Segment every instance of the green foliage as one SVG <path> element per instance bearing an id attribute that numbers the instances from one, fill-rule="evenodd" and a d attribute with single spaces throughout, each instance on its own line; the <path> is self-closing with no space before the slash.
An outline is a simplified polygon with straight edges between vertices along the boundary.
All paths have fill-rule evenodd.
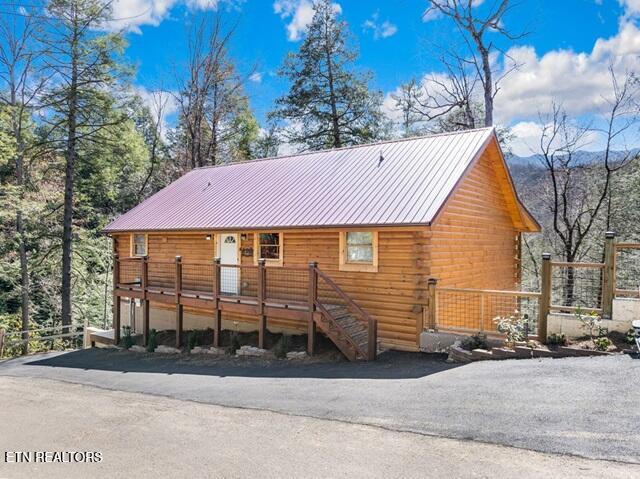
<path id="1" fill-rule="evenodd" d="M 628 330 L 625 336 L 626 341 L 630 344 L 635 344 L 635 339 L 637 338 L 637 334 L 638 334 L 635 329 L 632 328 Z"/>
<path id="2" fill-rule="evenodd" d="M 199 340 L 200 336 L 200 332 L 196 330 L 192 330 L 189 335 L 188 340 L 188 350 L 190 351 L 198 345 Z"/>
<path id="3" fill-rule="evenodd" d="M 601 351 L 606 351 L 612 344 L 611 340 L 605 336 L 604 336 L 593 339 L 593 340 L 596 350 Z"/>
<path id="4" fill-rule="evenodd" d="M 122 329 L 122 333 L 120 343 L 121 346 L 126 349 L 130 349 L 135 343 L 134 338 L 133 340 L 131 328 L 130 326 L 123 326 Z"/>
<path id="5" fill-rule="evenodd" d="M 471 351 L 475 349 L 489 349 L 488 344 L 486 340 L 486 335 L 480 332 L 475 334 L 468 337 L 463 338 L 461 342 L 461 347 L 466 350 Z"/>
<path id="6" fill-rule="evenodd" d="M 285 358 L 287 354 L 291 348 L 291 337 L 287 334 L 283 334 L 276 344 L 273 350 L 274 355 L 278 358 Z"/>
<path id="7" fill-rule="evenodd" d="M 230 343 L 227 349 L 228 354 L 233 355 L 241 346 L 239 336 L 237 332 L 235 331 L 234 330 L 231 334 Z"/>
<path id="8" fill-rule="evenodd" d="M 581 328 L 587 332 L 592 341 L 596 335 L 601 336 L 603 331 L 602 328 L 602 317 L 595 312 L 584 313 L 579 308 L 575 313 L 576 318 L 581 322 Z"/>
<path id="9" fill-rule="evenodd" d="M 497 326 L 497 330 L 506 336 L 505 342 L 509 345 L 512 345 L 517 342 L 526 340 L 528 324 L 528 315 L 521 315 L 517 310 L 513 315 L 494 318 L 494 322 Z"/>
<path id="10" fill-rule="evenodd" d="M 554 346 L 566 346 L 568 343 L 567 339 L 565 334 L 561 334 L 553 333 L 547 337 L 547 345 Z"/>
<path id="11" fill-rule="evenodd" d="M 306 149 L 316 150 L 365 143 L 382 137 L 385 133 L 385 123 L 381 112 L 382 96 L 380 92 L 371 92 L 368 86 L 372 74 L 358 72 L 354 65 L 358 51 L 349 45 L 350 36 L 346 22 L 339 19 L 339 13 L 331 0 L 320 0 L 313 3 L 314 15 L 298 52 L 288 54 L 279 74 L 292 84 L 288 93 L 276 101 L 276 109 L 270 116 L 291 126 L 285 131 L 289 141 L 300 145 Z"/>
<path id="12" fill-rule="evenodd" d="M 148 352 L 154 352 L 157 347 L 157 333 L 156 329 L 152 328 L 149 332 L 147 342 L 147 346 L 146 348 Z"/>

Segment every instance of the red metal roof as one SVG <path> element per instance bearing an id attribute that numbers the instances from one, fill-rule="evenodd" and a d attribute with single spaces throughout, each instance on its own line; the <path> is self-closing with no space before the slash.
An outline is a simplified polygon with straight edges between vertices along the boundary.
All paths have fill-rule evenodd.
<path id="1" fill-rule="evenodd" d="M 105 228 L 105 232 L 171 230 L 224 230 L 370 225 L 400 225 L 429 224 L 442 206 L 467 168 L 482 150 L 494 133 L 492 127 L 475 130 L 392 141 L 204 168 L 194 169 L 112 222 Z"/>

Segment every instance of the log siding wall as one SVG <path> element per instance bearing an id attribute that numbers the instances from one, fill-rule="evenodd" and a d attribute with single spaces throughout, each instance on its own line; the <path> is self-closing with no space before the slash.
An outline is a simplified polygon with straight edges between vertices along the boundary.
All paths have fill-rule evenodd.
<path id="1" fill-rule="evenodd" d="M 417 350 L 426 302 L 428 277 L 436 277 L 442 286 L 505 289 L 513 289 L 518 276 L 517 248 L 518 228 L 514 211 L 518 204 L 507 194 L 508 180 L 496 149 L 490 146 L 463 179 L 444 207 L 432 228 L 379 228 L 378 246 L 379 262 L 378 273 L 339 271 L 339 231 L 326 229 L 284 230 L 283 238 L 284 266 L 306 266 L 309 261 L 318 261 L 320 269 L 330 275 L 339 286 L 378 321 L 378 336 L 383 345 L 398 349 Z M 172 260 L 180 254 L 184 261 L 212 261 L 216 254 L 215 232 L 183 233 L 149 233 L 148 252 L 150 260 Z M 234 316 L 224 313 L 223 328 L 245 330 L 257 327 L 257 318 Z M 271 330 L 306 331 L 306 325 L 277 318 L 268 318 L 267 327 Z M 114 234 L 116 252 L 124 257 L 129 255 L 129 234 Z M 247 236 L 241 242 L 240 248 L 253 248 L 253 231 L 237 231 Z M 197 327 L 209 327 L 214 323 L 212 318 L 202 317 Z M 241 264 L 253 264 L 253 256 L 241 255 Z M 186 316 L 203 313 L 185 307 Z M 155 327 L 152 309 L 163 307 L 152 303 L 151 327 Z M 208 242 L 205 238 L 207 233 L 213 236 Z M 185 319 L 185 328 L 189 330 L 189 321 Z"/>

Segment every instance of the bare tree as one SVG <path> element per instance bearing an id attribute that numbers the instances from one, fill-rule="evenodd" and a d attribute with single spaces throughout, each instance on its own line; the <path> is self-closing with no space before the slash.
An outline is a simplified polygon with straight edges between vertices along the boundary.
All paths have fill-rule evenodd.
<path id="1" fill-rule="evenodd" d="M 242 92 L 244 82 L 229 57 L 228 47 L 235 30 L 233 27 L 225 30 L 220 16 L 216 14 L 215 19 L 205 18 L 193 28 L 190 34 L 188 65 L 186 78 L 179 74 L 180 89 L 176 97 L 180 114 L 181 141 L 184 145 L 185 167 L 194 168 L 218 163 L 222 154 L 226 153 L 225 146 L 239 133 L 232 127 L 234 118 L 242 108 L 242 102 L 245 98 Z"/>
<path id="2" fill-rule="evenodd" d="M 424 16 L 440 15 L 452 20 L 458 29 L 468 48 L 469 56 L 460 54 L 459 59 L 472 64 L 483 87 L 484 119 L 484 126 L 492 126 L 494 121 L 493 114 L 495 96 L 498 90 L 498 83 L 508 72 L 496 79 L 491 61 L 491 54 L 498 49 L 494 43 L 486 37 L 488 33 L 497 33 L 510 40 L 516 40 L 523 37 L 525 33 L 513 33 L 504 26 L 503 20 L 505 16 L 517 3 L 513 0 L 504 0 L 496 1 L 483 16 L 479 12 L 479 2 L 475 0 L 430 0 L 430 5 L 425 12 Z"/>
<path id="3" fill-rule="evenodd" d="M 402 113 L 403 118 L 402 122 L 405 135 L 417 124 L 436 122 L 436 130 L 457 130 L 472 129 L 476 127 L 479 119 L 480 110 L 474 98 L 476 94 L 476 88 L 479 78 L 475 70 L 470 67 L 470 63 L 459 56 L 448 52 L 440 57 L 440 61 L 445 68 L 445 72 L 441 74 L 431 74 L 420 82 L 414 79 L 401 86 L 401 91 L 399 95 L 392 95 L 396 102 L 396 106 Z"/>
<path id="4" fill-rule="evenodd" d="M 39 76 L 39 59 L 41 52 L 37 47 L 34 40 L 39 27 L 39 20 L 35 17 L 24 13 L 20 15 L 8 15 L 0 20 L 0 79 L 4 85 L 0 90 L 0 103 L 8 109 L 10 117 L 12 135 L 15 142 L 15 180 L 19 195 L 16 208 L 15 229 L 20 264 L 21 304 L 21 322 L 23 333 L 23 354 L 28 354 L 28 337 L 30 306 L 30 283 L 27 244 L 23 203 L 29 176 L 28 164 L 25 160 L 32 146 L 27 138 L 29 129 L 32 125 L 32 115 L 45 83 L 44 77 Z"/>

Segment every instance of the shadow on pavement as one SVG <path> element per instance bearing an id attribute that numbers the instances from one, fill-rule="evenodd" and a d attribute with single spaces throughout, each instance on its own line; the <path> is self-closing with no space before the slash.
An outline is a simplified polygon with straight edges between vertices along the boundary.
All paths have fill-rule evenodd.
<path id="1" fill-rule="evenodd" d="M 419 378 L 446 371 L 460 365 L 445 363 L 446 355 L 389 351 L 382 354 L 377 361 L 371 362 L 324 361 L 320 362 L 302 361 L 270 360 L 253 358 L 215 357 L 180 355 L 181 356 L 136 353 L 132 352 L 94 348 L 56 354 L 34 360 L 23 358 L 15 360 L 26 366 L 65 368 L 123 372 L 195 375 L 276 378 L 295 378 L 396 379 Z"/>

